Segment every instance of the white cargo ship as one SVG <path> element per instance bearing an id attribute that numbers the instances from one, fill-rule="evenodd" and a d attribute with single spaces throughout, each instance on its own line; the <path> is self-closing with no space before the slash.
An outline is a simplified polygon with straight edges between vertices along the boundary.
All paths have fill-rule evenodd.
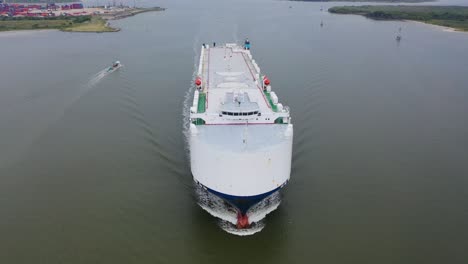
<path id="1" fill-rule="evenodd" d="M 289 108 L 280 103 L 276 94 L 272 91 L 269 79 L 261 73 L 260 68 L 252 58 L 250 44 L 246 45 L 228 44 L 210 47 L 206 45 L 202 46 L 197 78 L 195 82 L 197 88 L 194 94 L 193 104 L 190 110 L 190 135 L 189 140 L 191 167 L 194 180 L 204 189 L 228 202 L 237 209 L 237 228 L 247 228 L 251 224 L 247 212 L 253 206 L 284 187 L 290 178 L 292 153 L 293 131 Z"/>

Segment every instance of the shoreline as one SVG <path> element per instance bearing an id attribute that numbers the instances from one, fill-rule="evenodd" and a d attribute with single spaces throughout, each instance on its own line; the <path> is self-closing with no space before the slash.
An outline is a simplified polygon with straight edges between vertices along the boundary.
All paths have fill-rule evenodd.
<path id="1" fill-rule="evenodd" d="M 115 13 L 106 14 L 102 14 L 100 15 L 103 19 L 107 21 L 110 20 L 118 20 L 134 16 L 140 14 L 150 12 L 165 11 L 166 9 L 167 8 L 156 7 L 152 7 L 150 8 L 133 8 L 129 10 L 115 12 Z"/>
<path id="2" fill-rule="evenodd" d="M 445 26 L 429 23 L 424 22 L 420 21 L 412 20 L 403 20 L 404 22 L 415 23 L 422 25 L 434 27 L 434 28 L 445 32 L 454 33 L 468 33 L 468 31 L 459 30 L 455 28 Z"/>
<path id="3" fill-rule="evenodd" d="M 319 0 L 289 0 L 287 1 L 296 2 L 304 2 L 317 3 L 321 2 L 326 3 L 334 3 L 338 2 L 347 3 L 373 3 L 380 4 L 378 3 L 387 4 L 410 4 L 431 3 L 440 1 L 438 0 L 327 0 L 323 1 Z"/>
<path id="4" fill-rule="evenodd" d="M 362 6 L 334 6 L 328 10 L 329 13 L 343 15 L 359 15 L 377 21 L 392 21 L 415 22 L 439 27 L 446 32 L 457 32 L 468 33 L 468 7 L 456 6 L 419 6 L 403 5 L 393 6 L 383 5 L 364 5 Z"/>
<path id="5" fill-rule="evenodd" d="M 0 37 L 11 37 L 21 35 L 25 35 L 35 33 L 39 33 L 53 31 L 61 31 L 58 29 L 27 29 L 23 30 L 16 30 L 0 31 Z"/>
<path id="6" fill-rule="evenodd" d="M 157 7 L 145 8 L 134 8 L 126 7 L 108 10 L 109 9 L 99 8 L 92 8 L 93 15 L 71 16 L 54 16 L 50 18 L 38 19 L 36 18 L 30 19 L 22 17 L 16 17 L 5 20 L 0 20 L 0 35 L 6 36 L 6 33 L 12 33 L 25 32 L 25 33 L 42 31 L 57 30 L 62 32 L 79 33 L 112 33 L 121 31 L 121 28 L 115 27 L 110 24 L 109 20 L 118 20 L 123 19 L 143 13 L 158 11 L 165 11 L 166 8 Z"/>

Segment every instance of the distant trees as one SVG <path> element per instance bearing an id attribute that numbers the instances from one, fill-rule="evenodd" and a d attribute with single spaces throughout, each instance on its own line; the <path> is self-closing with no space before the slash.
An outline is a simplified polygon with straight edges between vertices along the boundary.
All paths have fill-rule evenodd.
<path id="1" fill-rule="evenodd" d="M 367 17 L 377 19 L 387 19 L 385 20 L 393 19 L 397 19 L 391 14 L 393 13 L 389 13 L 382 11 L 372 11 L 374 12 L 366 13 L 365 16 Z"/>
<path id="2" fill-rule="evenodd" d="M 347 6 L 333 7 L 329 9 L 329 12 L 341 14 L 358 14 L 372 19 L 385 20 L 411 20 L 420 21 L 457 28 L 463 30 L 468 31 L 468 7 L 456 6 L 373 6 L 367 5 L 365 6 Z"/>

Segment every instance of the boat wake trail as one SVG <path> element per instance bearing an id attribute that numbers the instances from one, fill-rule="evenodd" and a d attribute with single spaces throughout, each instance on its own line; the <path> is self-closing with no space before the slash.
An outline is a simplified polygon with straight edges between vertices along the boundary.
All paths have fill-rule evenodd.
<path id="1" fill-rule="evenodd" d="M 107 69 L 104 69 L 96 74 L 88 81 L 88 85 L 89 87 L 93 87 L 101 80 L 105 77 Z"/>
<path id="2" fill-rule="evenodd" d="M 107 74 L 108 68 L 102 70 L 97 73 L 91 78 L 90 79 L 87 84 L 88 88 L 92 88 L 96 86 Z"/>
<path id="3" fill-rule="evenodd" d="M 106 68 L 98 72 L 91 77 L 81 90 L 77 97 L 73 101 L 73 103 L 78 100 L 82 97 L 89 91 L 95 88 L 100 82 L 102 80 L 107 76 L 115 71 L 116 70 L 109 72 L 109 67 L 106 67 Z M 123 67 L 123 65 L 120 66 Z"/>
<path id="4" fill-rule="evenodd" d="M 30 135 L 22 140 L 20 145 L 19 143 L 13 152 L 11 151 L 10 157 L 0 159 L 0 169 L 4 167 L 9 166 L 15 162 L 16 162 L 27 149 L 34 144 L 36 144 L 46 132 L 63 118 L 64 118 L 68 110 L 91 90 L 96 87 L 99 82 L 108 74 L 107 72 L 108 68 L 107 68 L 100 71 L 87 80 L 85 78 L 77 85 L 76 89 L 71 90 L 70 94 L 65 96 L 61 101 L 53 104 L 58 106 L 60 108 L 50 108 L 55 110 L 46 116 L 48 117 L 41 121 L 41 125 L 30 131 Z M 42 94 L 38 92 L 25 95 L 25 99 L 33 103 L 32 101 L 41 99 L 42 96 L 48 96 L 48 94 Z"/>
<path id="5" fill-rule="evenodd" d="M 277 209 L 281 202 L 281 196 L 279 192 L 274 193 L 248 210 L 247 214 L 250 224 L 248 228 L 241 229 L 237 228 L 237 212 L 236 208 L 216 195 L 212 194 L 199 185 L 195 184 L 194 188 L 199 206 L 213 216 L 219 219 L 218 225 L 225 231 L 232 234 L 240 236 L 245 236 L 252 235 L 262 230 L 265 226 L 264 220 L 267 215 Z"/>
<path id="6" fill-rule="evenodd" d="M 138 100 L 136 87 L 123 76 L 119 90 L 120 94 L 120 100 L 119 105 L 121 108 L 123 113 L 129 117 L 134 123 L 136 128 L 140 131 L 141 137 L 145 142 L 145 149 L 152 155 L 153 155 L 159 159 L 164 161 L 164 165 L 170 170 L 177 174 L 180 172 L 178 172 L 175 160 L 166 149 L 161 142 L 161 137 L 157 134 L 152 125 L 148 120 Z"/>
<path id="7" fill-rule="evenodd" d="M 108 72 L 108 68 L 106 68 L 98 72 L 91 77 L 89 79 L 86 83 L 83 81 L 79 88 L 72 98 L 70 102 L 68 102 L 66 108 L 65 106 L 64 112 L 70 107 L 73 105 L 90 91 L 96 87 L 102 79 L 111 73 L 112 72 Z"/>

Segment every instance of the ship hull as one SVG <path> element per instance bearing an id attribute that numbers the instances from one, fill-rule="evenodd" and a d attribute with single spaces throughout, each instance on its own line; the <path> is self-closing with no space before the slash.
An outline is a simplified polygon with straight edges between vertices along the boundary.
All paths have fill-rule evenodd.
<path id="1" fill-rule="evenodd" d="M 277 192 L 289 181 L 291 170 L 293 131 L 289 107 L 283 105 L 274 91 L 267 76 L 263 75 L 249 50 L 234 43 L 229 43 L 221 46 L 213 47 L 202 45 L 198 74 L 194 83 L 196 87 L 190 112 L 189 142 L 191 170 L 195 183 L 203 189 L 199 204 L 204 208 L 227 210 L 228 216 L 233 210 L 229 204 L 236 208 L 237 221 L 233 221 L 238 229 L 249 228 L 251 223 L 259 223 L 271 208 L 275 209 L 279 205 Z M 212 215 L 219 217 L 221 212 L 209 211 Z"/>
<path id="2" fill-rule="evenodd" d="M 190 143 L 191 168 L 194 181 L 213 194 L 221 198 L 237 208 L 240 213 L 245 214 L 250 208 L 270 195 L 280 190 L 289 180 L 291 168 L 292 140 L 292 125 L 264 125 L 242 126 L 209 126 L 205 125 L 199 126 L 192 125 Z"/>
<path id="3" fill-rule="evenodd" d="M 238 196 L 222 193 L 211 189 L 199 183 L 194 178 L 194 181 L 207 191 L 216 196 L 227 202 L 231 205 L 237 209 L 237 211 L 243 215 L 247 214 L 247 211 L 254 206 L 259 203 L 266 198 L 275 193 L 279 191 L 284 185 L 273 190 L 268 192 L 256 195 L 250 196 Z"/>

